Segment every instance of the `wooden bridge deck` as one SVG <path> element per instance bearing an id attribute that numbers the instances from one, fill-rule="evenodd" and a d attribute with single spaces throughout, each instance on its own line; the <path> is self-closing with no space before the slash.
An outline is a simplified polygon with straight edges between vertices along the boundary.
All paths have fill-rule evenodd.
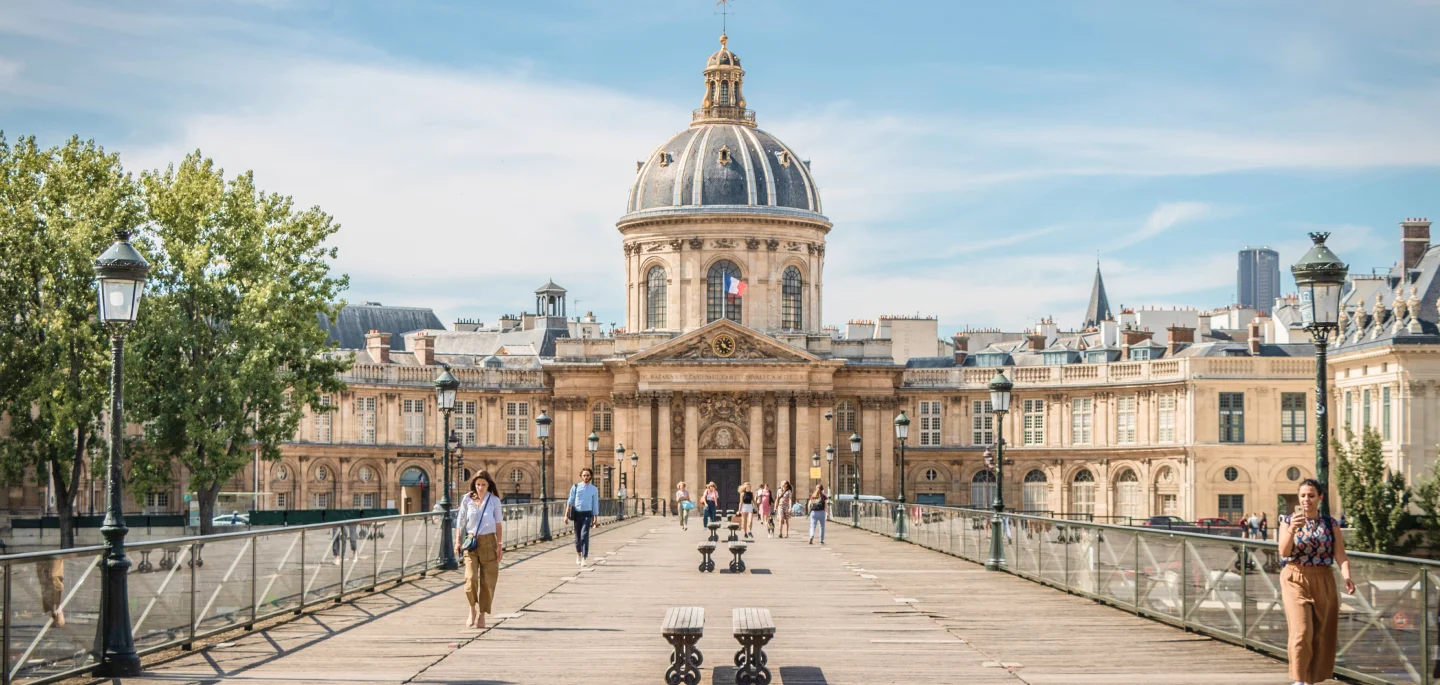
<path id="1" fill-rule="evenodd" d="M 507 552 L 492 627 L 484 632 L 463 628 L 466 611 L 460 573 L 449 573 L 408 583 L 149 667 L 143 675 L 126 683 L 442 683 L 464 685 L 661 682 L 670 649 L 658 632 L 667 607 L 693 605 L 706 607 L 704 683 L 733 683 L 731 609 L 738 606 L 769 607 L 779 630 L 767 650 L 776 684 L 904 683 L 1161 684 L 1287 684 L 1285 664 L 1252 652 L 1137 617 L 951 557 L 863 532 L 832 525 L 827 546 L 807 545 L 803 533 L 784 540 L 759 537 L 746 555 L 747 572 L 731 575 L 718 555 L 716 573 L 698 573 L 700 526 L 681 532 L 673 519 L 645 518 L 610 527 L 592 539 L 592 559 L 603 561 L 580 572 L 567 541 Z"/>

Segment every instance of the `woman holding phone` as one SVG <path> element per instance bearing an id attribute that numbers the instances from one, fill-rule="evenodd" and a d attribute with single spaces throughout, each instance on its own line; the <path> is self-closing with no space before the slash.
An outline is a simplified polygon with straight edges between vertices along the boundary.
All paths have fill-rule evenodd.
<path id="1" fill-rule="evenodd" d="M 1339 602 L 1333 567 L 1338 564 L 1347 594 L 1354 594 L 1355 587 L 1339 524 L 1332 517 L 1319 515 L 1319 506 L 1323 497 L 1317 480 L 1307 478 L 1300 482 L 1298 490 L 1299 503 L 1291 516 L 1280 518 L 1279 545 L 1284 565 L 1280 575 L 1282 600 L 1289 630 L 1288 650 L 1289 675 L 1296 685 L 1312 685 L 1333 677 L 1337 649 Z"/>
<path id="2" fill-rule="evenodd" d="M 487 471 L 481 470 L 470 480 L 468 493 L 461 500 L 454 537 L 457 556 L 463 556 L 465 567 L 465 593 L 471 611 L 466 627 L 485 629 L 485 614 L 492 613 L 493 598 L 498 580 L 498 573 L 503 554 L 502 506 L 495 483 Z"/>

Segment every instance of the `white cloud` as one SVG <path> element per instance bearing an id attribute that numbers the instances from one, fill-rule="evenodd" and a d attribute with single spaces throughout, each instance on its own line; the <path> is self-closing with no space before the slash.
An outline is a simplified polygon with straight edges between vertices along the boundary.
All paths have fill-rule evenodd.
<path id="1" fill-rule="evenodd" d="M 1162 203 L 1150 214 L 1140 229 L 1125 237 L 1108 249 L 1115 250 L 1134 245 L 1154 237 L 1176 226 L 1205 218 L 1212 214 L 1213 208 L 1209 203 L 1188 201 L 1180 202 Z"/>

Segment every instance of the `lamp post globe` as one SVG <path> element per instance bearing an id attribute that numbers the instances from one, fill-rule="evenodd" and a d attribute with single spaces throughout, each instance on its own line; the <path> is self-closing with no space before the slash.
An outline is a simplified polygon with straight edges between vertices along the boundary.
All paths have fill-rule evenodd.
<path id="1" fill-rule="evenodd" d="M 852 514 L 852 526 L 858 528 L 858 520 L 860 503 L 861 463 L 861 455 L 862 441 L 857 432 L 852 432 L 849 442 L 855 469 L 852 490 L 853 499 L 851 508 Z"/>
<path id="2" fill-rule="evenodd" d="M 590 467 L 593 475 L 595 467 L 595 456 L 598 451 L 600 439 L 597 433 L 598 432 L 592 431 L 587 438 L 587 446 L 591 459 Z"/>
<path id="3" fill-rule="evenodd" d="M 1300 296 L 1301 318 L 1314 343 L 1316 359 L 1315 420 L 1316 479 L 1320 484 L 1320 512 L 1322 516 L 1329 516 L 1328 409 L 1327 347 L 1331 333 L 1338 328 L 1340 301 L 1349 269 L 1325 243 L 1329 233 L 1309 233 L 1314 245 L 1291 268 Z"/>
<path id="4" fill-rule="evenodd" d="M 1005 375 L 1002 369 L 989 383 L 992 411 L 996 418 L 995 454 L 993 460 L 995 484 L 992 506 L 990 556 L 985 563 L 987 570 L 1000 571 L 1005 564 L 1004 557 L 1003 514 L 1005 506 L 1003 496 L 1004 470 L 1005 465 L 1003 420 L 1010 407 L 1013 384 Z M 990 461 L 988 449 L 986 462 Z"/>
<path id="5" fill-rule="evenodd" d="M 541 541 L 549 541 L 553 539 L 550 528 L 547 453 L 547 447 L 552 420 L 543 407 L 540 415 L 536 420 L 537 435 L 541 444 L 540 466 L 541 484 L 541 504 L 540 537 Z"/>
<path id="6" fill-rule="evenodd" d="M 452 446 L 450 438 L 451 414 L 455 406 L 457 391 L 460 385 L 458 379 L 451 373 L 448 365 L 441 364 L 441 372 L 434 382 L 438 407 L 443 414 L 443 457 L 442 461 L 441 498 L 437 505 L 442 514 L 441 529 L 441 538 L 438 553 L 437 564 L 441 570 L 454 570 L 459 567 L 454 548 L 451 493 L 452 489 L 452 475 L 451 462 Z"/>
<path id="7" fill-rule="evenodd" d="M 905 449 L 908 436 L 908 431 L 911 421 L 906 414 L 905 410 L 901 410 L 899 414 L 894 420 L 894 425 L 896 437 L 899 442 L 899 491 L 897 499 L 897 507 L 895 531 L 896 540 L 905 540 L 906 467 L 905 458 Z"/>
<path id="8" fill-rule="evenodd" d="M 107 501 L 105 518 L 100 530 L 105 540 L 104 568 L 102 572 L 99 642 L 99 661 L 93 674 L 103 677 L 133 677 L 140 673 L 140 661 L 135 649 L 130 618 L 127 575 L 131 565 L 125 553 L 124 542 L 128 530 L 123 517 L 122 433 L 123 429 L 123 360 L 125 331 L 136 321 L 150 266 L 129 241 L 131 231 L 121 230 L 116 233 L 116 241 L 95 260 L 94 269 L 98 285 L 98 320 L 109 329 L 112 357 L 110 384 L 111 402 L 109 416 L 109 461 L 107 467 Z"/>

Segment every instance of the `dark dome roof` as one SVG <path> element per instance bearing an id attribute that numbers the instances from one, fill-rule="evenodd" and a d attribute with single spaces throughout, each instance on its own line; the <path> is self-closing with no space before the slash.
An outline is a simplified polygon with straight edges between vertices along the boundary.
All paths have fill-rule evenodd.
<path id="1" fill-rule="evenodd" d="M 741 124 L 700 124 L 681 132 L 659 147 L 640 168 L 627 205 L 627 214 L 705 213 L 720 210 L 769 213 L 824 219 L 819 193 L 807 165 L 782 142 L 765 131 Z"/>

